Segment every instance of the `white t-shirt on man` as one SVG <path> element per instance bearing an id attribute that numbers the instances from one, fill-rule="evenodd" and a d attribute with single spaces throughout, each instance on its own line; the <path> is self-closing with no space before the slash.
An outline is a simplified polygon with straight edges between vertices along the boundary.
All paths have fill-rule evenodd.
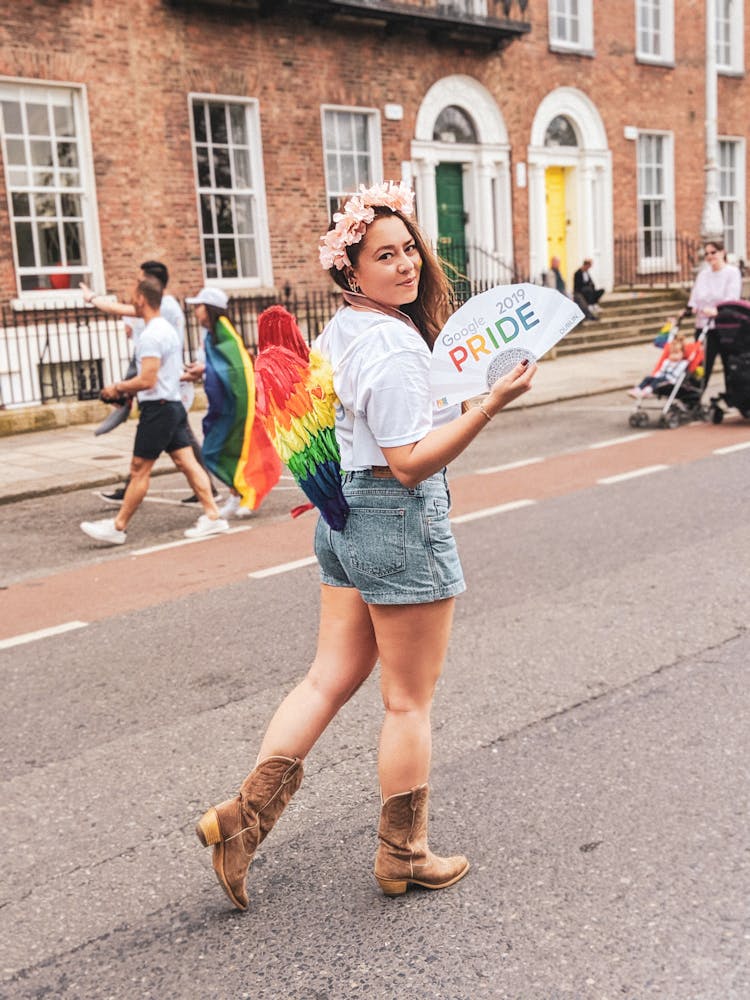
<path id="1" fill-rule="evenodd" d="M 432 429 L 434 422 L 430 376 L 431 353 L 421 336 L 405 323 L 377 312 L 361 311 L 345 306 L 336 313 L 313 346 L 331 362 L 334 372 L 334 388 L 339 401 L 336 416 L 336 434 L 341 454 L 341 468 L 347 472 L 388 464 L 381 449 L 418 442 Z M 440 423 L 459 415 L 461 408 L 457 406 L 448 413 L 440 411 Z"/>
<path id="2" fill-rule="evenodd" d="M 170 294 L 164 294 L 161 301 L 160 310 L 161 317 L 167 320 L 174 328 L 180 339 L 181 350 L 184 351 L 186 327 L 186 319 L 178 300 Z M 140 335 L 145 327 L 144 320 L 134 317 L 125 317 L 124 322 L 131 330 L 131 337 L 134 350 L 136 350 Z M 190 412 L 195 396 L 195 387 L 193 383 L 188 381 L 182 381 L 180 385 L 180 396 L 186 411 Z"/>
<path id="3" fill-rule="evenodd" d="M 150 320 L 137 337 L 135 355 L 138 374 L 141 374 L 143 358 L 158 358 L 160 362 L 156 384 L 150 389 L 142 390 L 137 393 L 139 403 L 161 400 L 181 402 L 180 377 L 183 370 L 182 346 L 179 335 L 172 325 L 160 315 Z"/>

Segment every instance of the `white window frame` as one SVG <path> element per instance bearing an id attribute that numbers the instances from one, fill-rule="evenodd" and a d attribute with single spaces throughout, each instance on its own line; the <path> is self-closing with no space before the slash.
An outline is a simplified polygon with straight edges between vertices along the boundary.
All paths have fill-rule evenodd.
<path id="1" fill-rule="evenodd" d="M 648 130 L 639 130 L 635 147 L 636 155 L 637 203 L 637 222 L 639 258 L 639 270 L 646 273 L 672 270 L 676 268 L 675 255 L 675 196 L 674 173 L 674 137 L 672 131 Z M 642 140 L 649 137 L 662 139 L 663 154 L 661 166 L 663 175 L 663 194 L 658 198 L 653 194 L 641 192 L 641 158 Z M 658 201 L 662 203 L 662 220 L 659 228 L 665 240 L 664 252 L 660 255 L 647 256 L 645 252 L 641 208 L 644 201 Z"/>
<path id="2" fill-rule="evenodd" d="M 335 179 L 331 177 L 328 165 L 328 152 L 339 154 L 341 150 L 329 150 L 326 145 L 326 134 L 325 121 L 327 113 L 359 114 L 365 116 L 367 123 L 370 163 L 370 184 L 380 183 L 383 179 L 380 111 L 376 108 L 325 104 L 321 106 L 321 130 L 326 196 L 326 207 L 330 216 L 332 200 L 353 192 L 341 190 L 339 185 L 334 183 Z M 359 178 L 354 185 L 353 190 L 357 189 L 360 183 Z"/>
<path id="3" fill-rule="evenodd" d="M 744 137 L 730 136 L 718 136 L 718 144 L 731 143 L 736 150 L 733 176 L 735 189 L 730 198 L 722 196 L 723 177 L 724 171 L 721 164 L 721 155 L 719 155 L 719 198 L 720 206 L 727 202 L 732 202 L 736 215 L 734 230 L 734 246 L 727 241 L 725 227 L 725 247 L 729 253 L 733 253 L 738 260 L 746 260 L 746 207 L 745 188 L 746 166 L 746 143 Z M 722 206 L 722 217 L 724 217 L 724 211 Z"/>
<path id="4" fill-rule="evenodd" d="M 639 62 L 660 65 L 674 65 L 674 0 L 635 0 L 636 58 Z M 644 31 L 649 33 L 652 43 L 648 49 L 642 46 Z M 654 22 L 658 20 L 658 25 Z"/>
<path id="5" fill-rule="evenodd" d="M 724 75 L 741 75 L 744 71 L 744 4 L 738 0 L 716 0 L 716 17 L 715 30 L 717 71 Z"/>
<path id="6" fill-rule="evenodd" d="M 218 287 L 230 293 L 240 290 L 270 289 L 273 285 L 272 268 L 263 163 L 259 103 L 258 99 L 241 96 L 209 93 L 190 92 L 188 96 L 188 113 L 190 128 L 201 258 L 205 284 L 212 287 Z M 196 139 L 193 112 L 195 101 L 226 106 L 230 104 L 244 107 L 247 130 L 252 186 L 243 188 L 221 188 L 201 187 L 199 183 Z M 257 276 L 220 277 L 207 277 L 201 198 L 203 194 L 252 197 L 253 201 L 253 220 L 255 233 Z"/>
<path id="7" fill-rule="evenodd" d="M 98 218 L 96 192 L 86 86 L 62 81 L 46 81 L 0 76 L 0 99 L 9 101 L 30 100 L 36 103 L 55 103 L 54 96 L 67 95 L 72 103 L 79 160 L 80 185 L 68 187 L 21 185 L 11 183 L 7 149 L 7 136 L 2 134 L 2 146 L 6 193 L 14 268 L 18 298 L 11 300 L 11 307 L 18 310 L 76 304 L 82 303 L 82 291 L 77 287 L 63 288 L 22 289 L 12 195 L 26 193 L 71 193 L 81 198 L 81 216 L 86 252 L 86 264 L 74 270 L 88 272 L 91 284 L 97 288 L 104 288 L 104 276 Z M 27 131 L 23 136 L 26 144 L 30 141 Z M 41 266 L 34 271 L 44 271 L 45 267 Z"/>
<path id="8" fill-rule="evenodd" d="M 551 51 L 593 54 L 594 39 L 593 18 L 593 0 L 548 0 L 549 36 L 549 47 Z M 560 26 L 559 19 L 562 19 L 565 29 L 562 33 L 557 30 Z M 577 27 L 578 38 L 571 37 Z"/>

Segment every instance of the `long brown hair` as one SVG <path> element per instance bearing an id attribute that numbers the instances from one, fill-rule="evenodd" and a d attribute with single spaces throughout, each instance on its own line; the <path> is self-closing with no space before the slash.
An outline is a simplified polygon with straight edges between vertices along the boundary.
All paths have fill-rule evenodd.
<path id="1" fill-rule="evenodd" d="M 431 246 L 417 225 L 402 213 L 383 206 L 378 206 L 374 208 L 375 218 L 394 215 L 401 219 L 413 239 L 422 263 L 419 279 L 418 294 L 414 302 L 402 305 L 399 309 L 410 317 L 431 349 L 438 335 L 453 311 L 451 286 Z M 348 291 L 350 287 L 344 270 L 331 267 L 329 272 L 336 284 Z M 347 247 L 347 254 L 351 263 L 355 267 L 367 236 L 367 233 L 360 242 Z"/>

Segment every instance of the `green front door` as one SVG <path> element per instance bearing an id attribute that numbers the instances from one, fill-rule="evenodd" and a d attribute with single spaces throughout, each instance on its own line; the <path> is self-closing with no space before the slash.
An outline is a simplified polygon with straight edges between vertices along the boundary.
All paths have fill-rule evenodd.
<path id="1" fill-rule="evenodd" d="M 461 275 L 466 275 L 467 267 L 467 254 L 465 236 L 465 218 L 463 196 L 462 164 L 456 163 L 439 163 L 436 169 L 436 193 L 438 213 L 438 253 Z M 456 275 L 448 268 L 448 275 L 455 279 Z"/>

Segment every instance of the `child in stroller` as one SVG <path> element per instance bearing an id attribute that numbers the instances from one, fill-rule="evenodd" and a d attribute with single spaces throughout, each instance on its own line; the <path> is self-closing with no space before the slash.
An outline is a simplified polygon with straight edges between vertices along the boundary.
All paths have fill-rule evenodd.
<path id="1" fill-rule="evenodd" d="M 705 419 L 705 409 L 701 404 L 704 352 L 702 335 L 697 341 L 688 343 L 679 331 L 677 319 L 672 319 L 669 325 L 669 330 L 659 358 L 651 373 L 628 393 L 639 401 L 635 411 L 629 418 L 630 425 L 636 428 L 649 424 L 649 414 L 643 404 L 643 400 L 653 397 L 659 401 L 660 423 L 672 429 L 692 419 Z"/>

